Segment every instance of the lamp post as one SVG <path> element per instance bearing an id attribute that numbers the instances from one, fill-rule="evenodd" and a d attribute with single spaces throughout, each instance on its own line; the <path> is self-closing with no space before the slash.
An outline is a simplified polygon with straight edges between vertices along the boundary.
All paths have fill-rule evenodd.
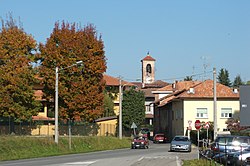
<path id="1" fill-rule="evenodd" d="M 123 94 L 123 87 L 129 84 L 123 84 L 122 86 L 122 80 L 120 76 L 119 78 L 119 138 L 122 139 L 122 108 Z"/>
<path id="2" fill-rule="evenodd" d="M 78 65 L 80 65 L 84 62 L 80 61 L 77 61 L 76 63 L 70 66 L 63 68 L 62 68 L 59 70 L 58 65 L 55 69 L 56 78 L 55 83 L 55 143 L 58 144 L 59 131 L 58 128 L 58 89 L 59 71 L 63 70 L 67 68 L 68 68 Z"/>
<path id="3" fill-rule="evenodd" d="M 216 68 L 214 68 L 213 71 L 213 90 L 214 104 L 213 103 L 214 108 L 213 112 L 214 116 L 213 119 L 214 117 L 214 140 L 215 140 L 217 136 L 217 130 L 218 130 L 217 126 L 218 128 L 217 124 L 218 126 L 217 121 L 217 103 L 216 88 Z"/>
<path id="4" fill-rule="evenodd" d="M 121 76 L 119 79 L 119 138 L 122 139 L 122 89 L 121 80 Z"/>

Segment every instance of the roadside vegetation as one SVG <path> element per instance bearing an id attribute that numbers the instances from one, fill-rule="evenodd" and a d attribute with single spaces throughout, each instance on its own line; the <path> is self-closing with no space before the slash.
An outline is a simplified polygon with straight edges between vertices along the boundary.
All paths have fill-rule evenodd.
<path id="1" fill-rule="evenodd" d="M 183 162 L 183 166 L 219 166 L 221 165 L 217 163 L 212 160 L 200 159 L 201 160 L 195 159 L 193 160 L 184 160 Z"/>
<path id="2" fill-rule="evenodd" d="M 130 148 L 130 139 L 125 139 L 127 138 L 121 140 L 115 137 L 101 137 L 97 136 L 79 137 L 72 137 L 71 146 L 71 150 L 69 147 L 69 137 L 60 137 L 58 146 L 51 137 L 30 137 L 22 136 L 24 137 L 16 136 L 2 136 L 0 139 L 0 161 L 7 160 L 14 160 L 21 159 L 34 158 L 50 156 L 54 156 L 67 154 L 80 153 L 84 153 L 96 151 L 109 150 L 124 148 Z"/>

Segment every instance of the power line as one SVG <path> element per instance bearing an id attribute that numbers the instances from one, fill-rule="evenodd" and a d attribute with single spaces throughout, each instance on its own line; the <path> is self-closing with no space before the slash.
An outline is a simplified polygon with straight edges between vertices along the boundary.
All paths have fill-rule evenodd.
<path id="1" fill-rule="evenodd" d="M 175 77 L 171 78 L 161 79 L 162 80 L 166 80 L 164 81 L 171 80 L 183 79 L 186 78 L 188 76 L 193 77 L 205 75 L 209 73 L 212 73 L 214 71 L 209 71 L 207 72 L 203 73 L 205 72 L 202 73 L 192 74 L 184 76 L 179 77 Z"/>

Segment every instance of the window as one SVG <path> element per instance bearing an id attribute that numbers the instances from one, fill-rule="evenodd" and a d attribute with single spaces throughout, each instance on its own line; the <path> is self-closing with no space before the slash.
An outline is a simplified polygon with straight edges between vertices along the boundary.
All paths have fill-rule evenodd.
<path id="1" fill-rule="evenodd" d="M 197 108 L 197 113 L 196 117 L 199 118 L 208 118 L 207 108 Z"/>
<path id="2" fill-rule="evenodd" d="M 151 108 L 150 105 L 146 105 L 146 112 L 151 112 Z"/>
<path id="3" fill-rule="evenodd" d="M 221 118 L 231 118 L 232 116 L 232 108 L 221 108 Z"/>

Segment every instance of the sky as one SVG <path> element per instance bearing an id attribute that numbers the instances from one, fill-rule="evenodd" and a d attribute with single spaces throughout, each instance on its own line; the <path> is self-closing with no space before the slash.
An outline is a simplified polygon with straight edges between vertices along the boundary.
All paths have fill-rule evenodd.
<path id="1" fill-rule="evenodd" d="M 37 41 L 45 44 L 51 33 L 56 22 L 66 21 L 70 23 L 77 23 L 83 26 L 89 24 L 93 24 L 96 28 L 98 35 L 101 35 L 104 42 L 105 55 L 107 60 L 107 69 L 106 74 L 115 77 L 121 76 L 123 79 L 132 82 L 141 78 L 141 60 L 146 57 L 148 52 L 156 61 L 156 80 L 162 80 L 170 83 L 176 80 L 182 80 L 187 76 L 195 75 L 193 79 L 212 79 L 213 75 L 211 71 L 216 68 L 217 74 L 222 67 L 228 71 L 232 82 L 238 74 L 246 83 L 250 78 L 250 0 L 122 0 L 22 0 L 0 0 L 0 17 L 5 21 L 7 14 L 11 12 L 14 18 L 21 21 L 25 32 L 32 35 Z"/>

